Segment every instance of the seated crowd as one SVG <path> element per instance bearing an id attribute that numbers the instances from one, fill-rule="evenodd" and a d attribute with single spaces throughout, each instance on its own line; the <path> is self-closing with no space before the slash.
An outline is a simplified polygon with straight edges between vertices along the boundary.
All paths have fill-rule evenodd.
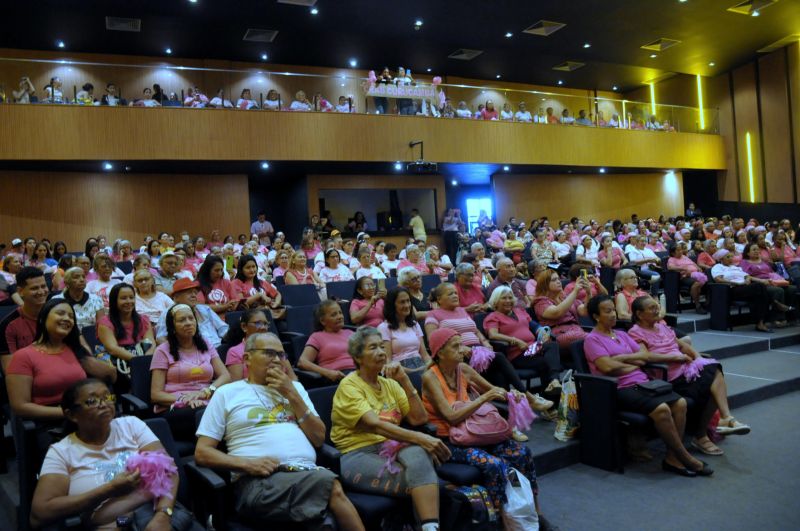
<path id="1" fill-rule="evenodd" d="M 711 417 L 719 410 L 718 433 L 743 435 L 751 429 L 731 416 L 721 364 L 711 359 L 692 377 L 689 370 L 704 356 L 667 324 L 659 297 L 667 271 L 676 272 L 692 305 L 702 314 L 709 283 L 730 284 L 732 298 L 747 301 L 757 331 L 797 325 L 796 301 L 800 270 L 795 229 L 788 220 L 766 223 L 727 218 L 677 218 L 583 223 L 578 217 L 551 227 L 547 217 L 520 224 L 513 216 L 502 229 L 484 214 L 470 235 L 461 224 L 448 252 L 415 237 L 401 252 L 389 242 L 372 243 L 364 221 L 356 240 L 344 239 L 335 226 L 316 231 L 321 217 L 315 216 L 296 248 L 260 214 L 248 236 L 231 237 L 158 234 L 135 249 L 129 240 L 88 239 L 81 253 L 69 253 L 64 242 L 15 238 L 3 256 L 0 304 L 12 310 L 0 323 L 0 355 L 13 414 L 37 422 L 37 450 L 44 461 L 30 520 L 40 526 L 75 512 L 88 513 L 94 526 L 104 526 L 126 512 L 148 523 L 184 510 L 168 497 L 144 498 L 134 490 L 140 479 L 123 468 L 111 471 L 108 484 L 97 488 L 87 468 L 87 447 L 110 448 L 106 458 L 119 464 L 119 452 L 159 451 L 160 445 L 146 426 L 131 417 L 114 418 L 114 394 L 130 392 L 135 358 L 149 356 L 151 414 L 167 419 L 175 440 L 196 443 L 196 463 L 233 473 L 237 514 L 246 520 L 308 521 L 333 516 L 342 529 L 364 529 L 347 491 L 410 498 L 420 529 L 438 530 L 440 514 L 437 467 L 446 461 L 477 467 L 494 510 L 503 511 L 507 470 L 512 466 L 530 481 L 541 528 L 555 528 L 541 515 L 534 463 L 525 433 L 515 428 L 504 439 L 485 445 L 454 444 L 451 431 L 486 403 L 519 400 L 545 420 L 553 420 L 571 345 L 582 339 L 591 372 L 617 377 L 619 407 L 650 416 L 667 449 L 662 469 L 687 477 L 711 475 L 712 468 L 692 455 L 683 443 L 684 430 L 691 431 L 691 447 L 709 456 L 724 453 L 706 434 Z M 285 340 L 284 332 L 294 333 L 290 316 L 297 309 L 283 305 L 282 290 L 308 283 L 320 299 L 303 309 L 315 330 L 300 343 Z M 673 392 L 652 396 L 639 389 L 650 378 L 643 368 L 648 362 L 665 363 Z M 322 420 L 305 387 L 336 386 L 329 426 Z M 342 452 L 339 476 L 317 465 L 316 451 L 328 439 Z M 52 428 L 68 420 L 75 434 L 55 442 Z M 327 295 L 340 282 L 352 282 L 352 295 L 344 299 Z M 698 424 L 687 426 L 687 397 L 701 410 Z M 613 287 L 599 282 L 603 270 L 612 270 Z M 523 382 L 522 371 L 534 372 L 540 383 Z M 430 422 L 436 427 L 431 435 L 414 428 Z"/>
<path id="2" fill-rule="evenodd" d="M 38 103 L 146 107 L 176 107 L 279 111 L 357 113 L 356 97 L 352 94 L 338 96 L 336 101 L 326 99 L 321 92 L 315 92 L 311 99 L 303 89 L 287 98 L 275 89 L 256 95 L 248 88 L 241 89 L 237 97 L 221 87 L 212 95 L 193 85 L 179 92 L 166 93 L 158 83 L 141 91 L 137 88 L 133 97 L 123 98 L 119 87 L 113 82 L 106 83 L 105 93 L 96 98 L 92 83 L 84 83 L 80 89 L 73 87 L 72 97 L 67 96 L 60 77 L 52 77 L 44 88 L 41 97 L 37 96 L 36 88 L 27 75 L 19 79 L 18 89 L 5 96 L 0 92 L 0 104 L 6 100 L 20 104 Z M 426 99 L 370 97 L 371 106 L 364 111 L 379 114 L 391 114 L 543 124 L 551 124 L 653 131 L 676 131 L 676 126 L 667 119 L 659 120 L 655 114 L 647 114 L 638 110 L 621 115 L 616 112 L 607 117 L 600 109 L 595 113 L 581 108 L 574 117 L 566 106 L 558 114 L 552 106 L 540 107 L 533 114 L 524 101 L 517 102 L 515 111 L 511 102 L 502 103 L 502 108 L 496 107 L 493 100 L 487 100 L 472 110 L 463 99 L 456 104 L 441 91 L 439 97 Z M 411 76 L 411 72 L 400 66 L 393 76 L 388 66 L 371 82 L 363 83 L 364 88 L 383 84 L 401 86 L 417 85 L 417 81 Z"/>

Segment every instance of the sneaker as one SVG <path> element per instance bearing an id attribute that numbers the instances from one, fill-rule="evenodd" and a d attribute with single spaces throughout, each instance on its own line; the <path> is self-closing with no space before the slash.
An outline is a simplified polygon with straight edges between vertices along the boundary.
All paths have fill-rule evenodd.
<path id="1" fill-rule="evenodd" d="M 546 411 L 550 409 L 554 406 L 554 402 L 543 398 L 538 394 L 529 394 L 528 396 L 533 410 L 539 412 Z"/>
<path id="2" fill-rule="evenodd" d="M 717 428 L 717 432 L 723 435 L 744 435 L 749 433 L 751 429 L 748 425 L 741 423 L 732 416 L 724 419 L 720 418 Z"/>
<path id="3" fill-rule="evenodd" d="M 562 385 L 560 381 L 553 379 L 555 380 L 552 380 L 544 391 L 544 394 L 559 393 L 560 393 L 561 389 L 562 389 Z"/>
<path id="4" fill-rule="evenodd" d="M 529 440 L 528 436 L 521 432 L 516 428 L 512 428 L 512 437 L 515 441 L 520 442 L 526 442 Z"/>

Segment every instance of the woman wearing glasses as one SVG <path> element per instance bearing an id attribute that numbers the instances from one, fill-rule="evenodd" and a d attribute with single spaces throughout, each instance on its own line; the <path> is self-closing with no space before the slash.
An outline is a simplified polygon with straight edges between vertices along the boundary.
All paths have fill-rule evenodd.
<path id="1" fill-rule="evenodd" d="M 415 268 L 410 266 L 399 269 L 398 274 L 398 281 L 399 285 L 407 289 L 411 298 L 411 302 L 414 307 L 416 318 L 423 323 L 432 307 L 428 299 L 422 290 L 422 282 L 421 273 Z"/>
<path id="2" fill-rule="evenodd" d="M 95 379 L 81 379 L 70 386 L 63 394 L 60 409 L 75 431 L 51 447 L 46 456 L 32 502 L 31 522 L 36 528 L 59 521 L 70 515 L 86 515 L 89 529 L 117 529 L 116 520 L 118 516 L 131 515 L 137 529 L 160 530 L 175 529 L 199 529 L 186 510 L 178 509 L 173 513 L 174 500 L 178 487 L 177 473 L 171 477 L 171 493 L 155 499 L 140 487 L 141 479 L 139 471 L 129 472 L 124 469 L 129 456 L 142 452 L 164 452 L 164 448 L 150 429 L 138 418 L 131 416 L 115 418 L 115 398 L 104 383 Z"/>

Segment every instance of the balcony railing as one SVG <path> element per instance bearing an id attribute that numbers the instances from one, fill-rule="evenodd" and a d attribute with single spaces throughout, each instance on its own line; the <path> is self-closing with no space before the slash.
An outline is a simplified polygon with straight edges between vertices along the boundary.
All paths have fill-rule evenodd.
<path id="1" fill-rule="evenodd" d="M 0 97 L 4 103 L 23 103 L 85 105 L 101 105 L 110 98 L 111 103 L 145 107 L 179 107 L 251 110 L 402 114 L 442 118 L 480 119 L 480 111 L 491 102 L 499 120 L 590 127 L 615 128 L 637 130 L 718 134 L 718 110 L 640 102 L 602 96 L 592 91 L 541 91 L 491 85 L 483 86 L 443 83 L 429 74 L 421 76 L 410 85 L 381 83 L 372 77 L 354 76 L 352 70 L 335 75 L 327 74 L 271 71 L 257 68 L 228 69 L 168 64 L 156 65 L 104 63 L 72 60 L 0 58 Z M 108 95 L 105 84 L 113 82 L 115 91 Z M 153 92 L 154 85 L 160 87 L 160 92 Z"/>

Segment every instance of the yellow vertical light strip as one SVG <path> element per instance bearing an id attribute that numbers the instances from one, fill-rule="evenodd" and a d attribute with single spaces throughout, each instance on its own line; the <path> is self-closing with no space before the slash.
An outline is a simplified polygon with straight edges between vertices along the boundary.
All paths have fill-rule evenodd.
<path id="1" fill-rule="evenodd" d="M 700 130 L 705 130 L 705 124 L 703 99 L 702 82 L 702 78 L 698 73 L 697 78 L 698 107 L 699 117 Z"/>
<path id="2" fill-rule="evenodd" d="M 627 128 L 630 126 L 627 122 L 626 102 L 627 101 L 623 99 L 622 104 L 622 116 L 620 122 L 620 127 L 623 128 Z"/>
<path id="3" fill-rule="evenodd" d="M 654 83 L 650 83 L 651 108 L 651 111 L 652 115 L 656 115 L 656 105 L 655 90 Z"/>
<path id="4" fill-rule="evenodd" d="M 751 203 L 755 203 L 754 178 L 753 171 L 753 163 L 751 141 L 751 135 L 748 131 L 746 134 L 746 140 L 747 162 L 748 166 L 749 188 L 749 195 Z"/>

